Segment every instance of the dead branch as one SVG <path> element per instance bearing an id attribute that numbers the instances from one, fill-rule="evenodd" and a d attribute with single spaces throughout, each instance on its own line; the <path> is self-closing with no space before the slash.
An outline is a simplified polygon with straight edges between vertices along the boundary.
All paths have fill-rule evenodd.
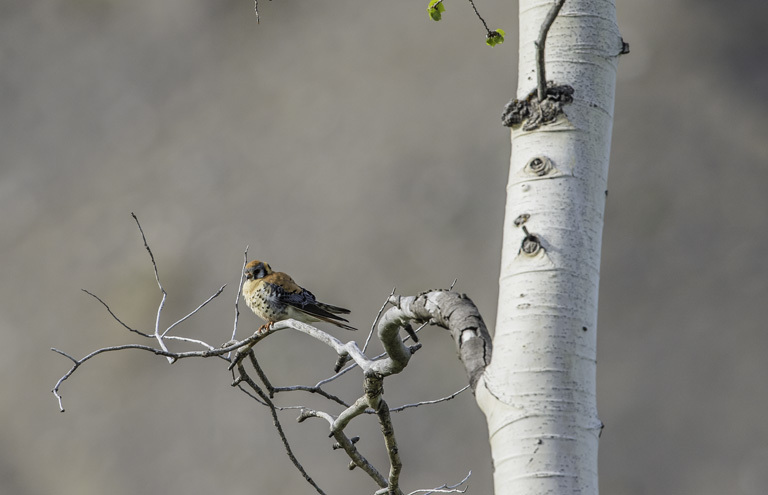
<path id="1" fill-rule="evenodd" d="M 409 321 L 421 323 L 429 322 L 447 329 L 451 332 L 461 361 L 464 365 L 471 387 L 475 389 L 478 380 L 491 360 L 492 342 L 486 326 L 476 306 L 466 295 L 442 290 L 435 290 L 422 293 L 417 296 L 392 296 L 391 301 L 395 307 L 390 309 L 382 318 L 379 333 L 382 337 L 382 327 L 397 327 Z"/>

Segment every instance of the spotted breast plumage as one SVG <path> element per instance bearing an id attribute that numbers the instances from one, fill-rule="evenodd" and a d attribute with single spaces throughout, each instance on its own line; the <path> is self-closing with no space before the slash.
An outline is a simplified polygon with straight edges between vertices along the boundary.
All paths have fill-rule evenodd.
<path id="1" fill-rule="evenodd" d="M 337 315 L 351 313 L 347 309 L 319 302 L 311 292 L 301 287 L 286 273 L 273 271 L 267 262 L 253 260 L 246 265 L 244 273 L 246 279 L 243 285 L 243 296 L 247 305 L 256 315 L 265 320 L 266 324 L 259 328 L 260 332 L 268 330 L 274 322 L 289 319 L 294 319 L 308 323 L 322 321 L 327 322 L 348 330 L 357 329 L 344 323 L 349 321 Z"/>

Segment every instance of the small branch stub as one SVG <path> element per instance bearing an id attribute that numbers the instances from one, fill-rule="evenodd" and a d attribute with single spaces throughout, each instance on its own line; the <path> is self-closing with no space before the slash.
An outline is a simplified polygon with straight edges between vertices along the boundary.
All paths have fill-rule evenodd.
<path id="1" fill-rule="evenodd" d="M 619 55 L 625 55 L 630 53 L 630 46 L 622 37 L 621 42 L 622 45 L 620 50 Z"/>
<path id="2" fill-rule="evenodd" d="M 523 226 L 522 228 L 525 234 L 525 238 L 523 240 L 521 244 L 520 252 L 521 252 L 529 256 L 533 256 L 537 254 L 541 248 L 541 243 L 539 239 L 536 235 L 532 234 L 528 231 L 527 227 Z"/>
<path id="3" fill-rule="evenodd" d="M 526 213 L 520 215 L 514 220 L 514 224 L 516 227 L 520 227 L 526 223 L 530 217 L 530 214 Z"/>
<path id="4" fill-rule="evenodd" d="M 524 170 L 526 172 L 540 177 L 544 176 L 548 174 L 552 171 L 553 167 L 552 163 L 550 159 L 546 157 L 534 157 L 525 165 Z"/>

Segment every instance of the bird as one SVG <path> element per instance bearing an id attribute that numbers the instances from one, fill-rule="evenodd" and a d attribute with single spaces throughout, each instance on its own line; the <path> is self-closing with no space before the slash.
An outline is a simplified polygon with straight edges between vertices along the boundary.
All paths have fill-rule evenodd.
<path id="1" fill-rule="evenodd" d="M 347 330 L 358 330 L 353 327 L 344 323 L 349 321 L 337 315 L 342 314 L 349 314 L 350 310 L 317 301 L 313 294 L 300 286 L 286 273 L 273 271 L 268 263 L 254 260 L 246 264 L 244 271 L 245 280 L 242 287 L 242 294 L 247 306 L 259 317 L 267 322 L 258 329 L 257 333 L 267 332 L 275 322 L 289 319 L 293 319 L 307 323 L 322 321 L 333 324 Z"/>

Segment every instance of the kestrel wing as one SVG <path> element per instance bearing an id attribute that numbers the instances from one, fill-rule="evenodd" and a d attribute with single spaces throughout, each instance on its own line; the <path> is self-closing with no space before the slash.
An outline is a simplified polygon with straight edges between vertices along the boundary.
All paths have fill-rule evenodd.
<path id="1" fill-rule="evenodd" d="M 333 313 L 339 313 L 348 314 L 350 310 L 318 302 L 313 294 L 309 291 L 299 286 L 287 274 L 280 272 L 275 272 L 264 279 L 268 283 L 274 288 L 273 295 L 279 303 L 286 304 L 308 315 L 323 321 L 328 322 L 349 330 L 357 330 L 340 322 L 347 322 L 349 321 Z"/>

